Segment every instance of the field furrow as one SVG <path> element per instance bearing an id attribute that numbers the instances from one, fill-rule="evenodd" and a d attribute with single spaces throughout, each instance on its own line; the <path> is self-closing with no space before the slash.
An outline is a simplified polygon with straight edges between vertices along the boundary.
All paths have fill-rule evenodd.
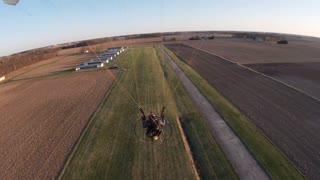
<path id="1" fill-rule="evenodd" d="M 0 135 L 0 142 L 1 146 L 0 153 L 0 179 L 34 179 L 38 178 L 43 179 L 54 178 L 62 165 L 71 148 L 79 137 L 82 130 L 86 125 L 112 83 L 112 79 L 108 77 L 107 73 L 100 71 L 95 72 L 79 73 L 71 74 L 64 76 L 52 76 L 39 79 L 33 79 L 7 83 L 2 85 L 0 91 L 0 112 L 1 116 L 0 121 L 1 126 Z"/>
<path id="2" fill-rule="evenodd" d="M 320 148 L 320 136 L 318 136 L 320 127 L 320 103 L 314 99 L 309 97 L 302 93 L 271 79 L 249 70 L 238 65 L 227 61 L 217 56 L 198 50 L 194 56 L 190 59 L 195 49 L 189 46 L 176 44 L 167 46 L 174 52 L 179 52 L 179 57 L 192 67 L 195 70 L 209 83 L 215 88 L 239 109 L 244 114 L 265 134 L 270 138 L 275 145 L 280 148 L 285 155 L 300 168 L 305 175 L 310 178 L 316 179 L 320 177 L 319 165 L 320 159 L 318 152 Z"/>

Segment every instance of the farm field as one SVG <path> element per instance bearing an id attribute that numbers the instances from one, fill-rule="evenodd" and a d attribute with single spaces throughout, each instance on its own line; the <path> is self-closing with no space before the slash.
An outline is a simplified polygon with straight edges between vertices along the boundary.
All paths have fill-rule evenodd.
<path id="1" fill-rule="evenodd" d="M 199 49 L 202 49 L 216 54 L 234 62 L 242 64 L 261 63 L 275 63 L 298 62 L 320 62 L 320 41 L 298 40 L 289 41 L 289 45 L 281 45 L 270 43 L 257 42 L 252 40 L 234 39 L 214 39 L 216 40 L 200 41 L 184 41 L 183 43 Z"/>
<path id="2" fill-rule="evenodd" d="M 196 50 L 188 46 L 175 44 L 177 45 L 166 45 L 169 49 L 176 53 L 179 51 L 179 57 L 185 61 L 203 77 L 207 81 L 231 102 L 255 124 L 265 134 L 271 139 L 273 143 L 297 165 L 307 177 L 315 179 L 320 178 L 319 166 L 320 158 L 317 152 L 320 147 L 320 141 L 318 132 L 320 124 L 319 120 L 320 114 L 319 110 L 320 106 L 319 102 L 293 89 L 235 64 L 224 60 L 211 54 Z"/>
<path id="3" fill-rule="evenodd" d="M 60 60 L 58 59 L 62 57 L 61 55 L 60 57 L 52 58 L 44 60 L 41 61 L 28 66 L 26 66 L 22 68 L 15 71 L 13 71 L 5 75 L 7 80 L 13 79 L 23 74 L 24 73 L 26 73 L 33 70 L 34 69 L 50 64 L 54 63 L 55 61 Z"/>
<path id="4" fill-rule="evenodd" d="M 189 161 L 180 136 L 178 131 L 174 131 L 170 139 L 170 143 L 158 144 L 147 144 L 140 142 L 138 138 L 134 136 L 134 128 L 136 121 L 140 119 L 141 113 L 135 104 L 126 95 L 119 86 L 115 85 L 107 99 L 94 117 L 93 123 L 85 134 L 66 168 L 62 176 L 62 179 L 145 179 L 151 178 L 159 179 L 163 178 L 168 179 L 175 177 L 179 177 L 182 179 L 195 179 L 195 174 Z M 146 113 L 153 111 L 159 113 L 163 105 L 163 79 L 159 63 L 151 46 L 142 50 L 133 50 L 126 54 L 122 62 L 123 68 L 128 69 L 119 76 L 119 81 L 138 102 L 140 101 L 143 108 Z M 173 102 L 168 104 L 166 115 L 176 130 L 177 127 L 175 121 L 177 117 L 177 110 Z M 143 61 L 144 56 L 150 57 L 149 61 Z M 137 68 L 131 68 L 133 63 L 137 63 Z M 139 85 L 138 94 L 135 86 Z M 135 77 L 137 77 L 137 83 L 135 83 Z M 134 57 L 135 61 L 130 61 Z M 156 83 L 158 80 L 160 84 Z M 155 88 L 157 86 L 162 88 Z"/>
<path id="5" fill-rule="evenodd" d="M 194 70 L 180 59 L 172 52 L 166 48 L 164 48 L 166 52 L 180 67 L 184 71 L 186 75 L 198 89 L 216 109 L 223 118 L 226 123 L 230 126 L 236 135 L 240 138 L 250 151 L 255 158 L 260 164 L 264 169 L 271 179 L 305 179 L 300 171 L 282 154 L 280 150 L 276 148 L 268 138 L 242 113 L 229 101 L 220 93 L 205 80 Z"/>
<path id="6" fill-rule="evenodd" d="M 60 55 L 56 57 L 41 61 L 17 70 L 10 73 L 6 75 L 6 81 L 27 80 L 25 79 L 36 78 L 40 78 L 46 76 L 61 74 L 69 73 L 73 73 L 74 71 L 75 66 L 76 66 L 84 62 L 84 61 L 88 61 L 90 58 L 95 57 L 95 54 L 91 53 L 92 54 L 75 53 L 77 54 L 70 54 Z M 116 62 L 119 56 L 118 57 L 111 61 L 108 65 L 110 65 Z"/>
<path id="7" fill-rule="evenodd" d="M 180 81 L 184 88 L 188 93 L 193 103 L 197 108 L 202 116 L 205 120 L 219 142 L 223 150 L 232 164 L 240 179 L 250 179 L 254 180 L 258 178 L 262 180 L 266 180 L 270 178 L 265 171 L 258 163 L 254 157 L 236 134 L 232 130 L 227 123 L 223 119 L 217 110 L 199 90 L 189 78 L 183 75 L 184 73 L 169 55 L 165 52 L 163 52 L 166 59 L 174 70 L 177 76 L 180 77 Z M 185 117 L 186 119 L 189 117 Z"/>
<path id="8" fill-rule="evenodd" d="M 43 76 L 56 74 L 67 70 L 74 69 L 75 66 L 89 59 L 95 55 L 91 54 L 64 54 L 66 55 L 55 56 L 57 57 L 47 59 L 33 64 L 22 68 L 12 72 L 6 74 L 6 79 L 11 81 L 27 79 L 37 77 L 41 77 Z"/>
<path id="9" fill-rule="evenodd" d="M 299 89 L 308 94 L 320 100 L 320 63 L 316 62 L 306 62 L 304 63 L 278 63 L 256 64 L 246 64 L 245 66 L 260 72 L 274 78 L 279 80 Z"/>
<path id="10" fill-rule="evenodd" d="M 178 83 L 179 77 L 175 73 L 168 61 L 166 59 L 163 52 L 160 48 L 160 46 L 157 46 L 157 53 L 158 57 L 163 65 L 163 69 L 166 75 L 166 79 L 169 80 L 170 88 L 178 108 L 181 120 L 180 121 L 188 141 L 195 161 L 198 169 L 199 175 L 201 179 L 238 179 L 237 174 L 232 166 L 229 161 L 229 158 L 226 157 L 209 125 L 200 113 L 198 108 L 196 107 L 191 99 L 190 95 L 185 89 L 181 82 Z"/>
<path id="11" fill-rule="evenodd" d="M 74 70 L 75 66 L 80 64 L 88 60 L 92 57 L 94 57 L 94 55 L 81 54 L 79 55 L 74 55 L 62 56 L 58 58 L 54 58 L 54 60 L 50 63 L 43 66 L 39 66 L 35 68 L 28 72 L 23 73 L 11 80 L 18 80 L 30 78 L 34 77 L 38 77 L 52 74 L 57 73 L 68 70 Z"/>
<path id="12" fill-rule="evenodd" d="M 179 132 L 176 119 L 180 114 L 179 108 L 186 108 L 181 112 L 185 113 L 189 108 L 194 115 L 189 120 L 200 120 L 201 127 L 196 127 L 202 129 L 204 122 L 194 108 L 184 93 L 177 106 L 169 88 L 171 84 L 165 79 L 170 77 L 171 71 L 166 64 L 166 72 L 168 76 L 164 77 L 161 62 L 156 50 L 151 46 L 147 46 L 132 49 L 123 56 L 119 62 L 122 67 L 122 71 L 117 81 L 123 85 L 114 84 L 113 88 L 93 118 L 92 122 L 87 130 L 83 135 L 80 141 L 61 174 L 61 179 L 163 179 L 194 179 L 198 176 L 189 158 L 182 140 L 182 136 Z M 196 145 L 204 145 L 208 148 L 214 148 L 211 150 L 198 147 L 193 147 L 199 152 L 197 168 L 204 167 L 199 171 L 206 174 L 208 179 L 213 179 L 225 177 L 236 179 L 237 175 L 221 150 L 215 141 L 212 137 L 212 133 L 207 128 L 203 128 L 203 134 L 199 132 L 196 135 L 188 134 Z M 137 121 L 139 126 L 141 126 L 140 122 L 141 114 L 137 107 L 137 103 L 141 105 L 146 113 L 153 111 L 159 114 L 163 105 L 166 105 L 165 115 L 170 122 L 173 130 L 170 138 L 166 141 L 160 140 L 151 144 L 142 142 L 134 135 L 134 128 Z M 195 131 L 194 127 L 195 123 L 186 124 L 190 132 Z M 128 93 L 135 100 L 131 100 L 121 87 L 125 87 Z M 212 150 L 217 153 L 210 157 L 206 157 L 206 153 L 210 154 Z M 196 139 L 200 137 L 204 138 L 204 143 Z M 139 131 L 144 131 L 141 127 Z"/>
<path id="13" fill-rule="evenodd" d="M 0 85 L 0 126 L 2 127 L 0 131 L 0 179 L 53 179 L 56 175 L 62 166 L 73 145 L 77 140 L 92 115 L 95 111 L 108 90 L 113 81 L 104 71 L 93 71 L 92 72 L 78 73 L 56 76 L 52 76 L 5 83 Z"/>

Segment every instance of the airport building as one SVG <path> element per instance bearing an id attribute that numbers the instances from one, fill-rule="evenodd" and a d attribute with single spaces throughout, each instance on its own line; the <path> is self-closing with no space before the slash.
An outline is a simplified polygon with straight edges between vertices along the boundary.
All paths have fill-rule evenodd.
<path id="1" fill-rule="evenodd" d="M 124 47 L 112 47 L 114 48 L 109 48 L 104 52 L 100 54 L 97 57 L 89 59 L 90 60 L 86 61 L 79 65 L 75 67 L 75 70 L 78 71 L 82 69 L 93 68 L 99 68 L 104 67 L 104 64 L 106 64 L 118 55 L 120 55 L 125 50 Z"/>

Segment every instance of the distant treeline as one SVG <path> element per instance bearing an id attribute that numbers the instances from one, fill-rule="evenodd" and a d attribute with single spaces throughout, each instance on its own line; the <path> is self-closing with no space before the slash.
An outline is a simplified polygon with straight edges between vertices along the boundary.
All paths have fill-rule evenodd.
<path id="1" fill-rule="evenodd" d="M 234 32 L 233 37 L 239 38 L 243 38 L 257 40 L 261 41 L 276 42 L 278 44 L 288 44 L 288 40 L 283 36 L 275 34 L 267 33 L 259 33 L 249 32 L 251 33 L 246 32 L 242 32 L 240 33 L 235 33 Z"/>
<path id="2" fill-rule="evenodd" d="M 277 41 L 277 44 L 288 44 L 288 41 L 286 40 L 281 40 Z"/>
<path id="3" fill-rule="evenodd" d="M 151 38 L 158 37 L 162 37 L 162 33 L 153 33 L 149 34 L 143 34 L 135 35 L 132 37 L 137 39 L 140 38 Z"/>
<path id="4" fill-rule="evenodd" d="M 68 46 L 63 47 L 63 49 L 79 47 L 86 46 L 90 45 L 91 47 L 93 45 L 105 43 L 117 40 L 123 40 L 136 39 L 149 38 L 162 37 L 162 33 L 153 33 L 149 34 L 141 34 L 129 35 L 121 36 L 111 37 L 95 39 L 88 40 L 82 41 L 76 44 Z"/>
<path id="5" fill-rule="evenodd" d="M 63 46 L 62 49 L 67 49 L 79 47 L 87 46 L 89 44 L 85 41 L 84 41 L 74 44 L 66 46 Z"/>
<path id="6" fill-rule="evenodd" d="M 112 41 L 119 40 L 123 39 L 122 40 L 136 39 L 147 38 L 162 37 L 162 33 L 153 33 L 149 34 L 138 34 L 132 35 L 120 36 L 112 37 L 102 38 L 96 39 L 86 40 L 69 45 L 63 46 L 62 49 L 67 49 L 81 47 L 87 46 L 91 45 L 90 46 L 98 44 L 106 43 Z"/>
<path id="7" fill-rule="evenodd" d="M 39 49 L 27 51 L 13 55 L 0 58 L 0 77 L 18 69 L 35 63 L 40 61 L 54 57 L 60 49 L 61 48 L 43 48 Z"/>
<path id="8" fill-rule="evenodd" d="M 202 40 L 200 39 L 207 40 L 212 40 L 216 38 L 214 37 L 216 36 L 212 35 L 208 37 L 206 36 L 199 37 L 199 36 L 190 37 L 189 40 Z"/>
<path id="9" fill-rule="evenodd" d="M 57 55 L 58 51 L 62 49 L 68 49 L 73 48 L 90 46 L 94 45 L 108 42 L 121 39 L 135 39 L 144 38 L 161 37 L 163 33 L 153 33 L 151 34 L 141 34 L 124 36 L 112 37 L 102 38 L 96 39 L 86 40 L 61 47 L 57 47 L 53 48 L 53 47 L 42 48 L 31 50 L 21 52 L 14 54 L 10 56 L 2 57 L 0 59 L 0 77 L 14 71 L 37 62 L 51 58 Z"/>
<path id="10" fill-rule="evenodd" d="M 247 32 L 238 32 L 240 33 L 235 33 L 234 32 L 233 37 L 239 38 L 243 38 L 257 40 L 258 38 L 265 41 L 277 41 L 285 38 L 280 36 L 280 35 L 268 33 L 263 33 Z"/>

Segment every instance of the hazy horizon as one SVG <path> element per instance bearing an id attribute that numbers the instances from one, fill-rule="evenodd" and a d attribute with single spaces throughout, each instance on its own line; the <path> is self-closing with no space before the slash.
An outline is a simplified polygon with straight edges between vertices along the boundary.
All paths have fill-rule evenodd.
<path id="1" fill-rule="evenodd" d="M 83 40 L 124 35 L 160 32 L 203 31 L 239 31 L 262 32 L 281 33 L 316 37 L 320 37 L 320 25 L 318 21 L 320 18 L 320 2 L 313 0 L 303 1 L 291 0 L 284 0 L 280 2 L 273 0 L 265 2 L 258 2 L 251 0 L 232 0 L 220 2 L 214 0 L 190 1 L 192 0 L 182 1 L 183 0 L 173 1 L 166 0 L 152 1 L 142 0 L 136 1 L 122 0 L 114 2 L 88 1 L 80 0 L 76 1 L 50 0 L 45 1 L 37 0 L 31 1 L 21 0 L 17 6 L 9 6 L 1 3 L 0 8 L 0 24 L 5 25 L 0 30 L 1 41 L 7 43 L 0 48 L 0 57 L 27 50 L 58 44 Z"/>

